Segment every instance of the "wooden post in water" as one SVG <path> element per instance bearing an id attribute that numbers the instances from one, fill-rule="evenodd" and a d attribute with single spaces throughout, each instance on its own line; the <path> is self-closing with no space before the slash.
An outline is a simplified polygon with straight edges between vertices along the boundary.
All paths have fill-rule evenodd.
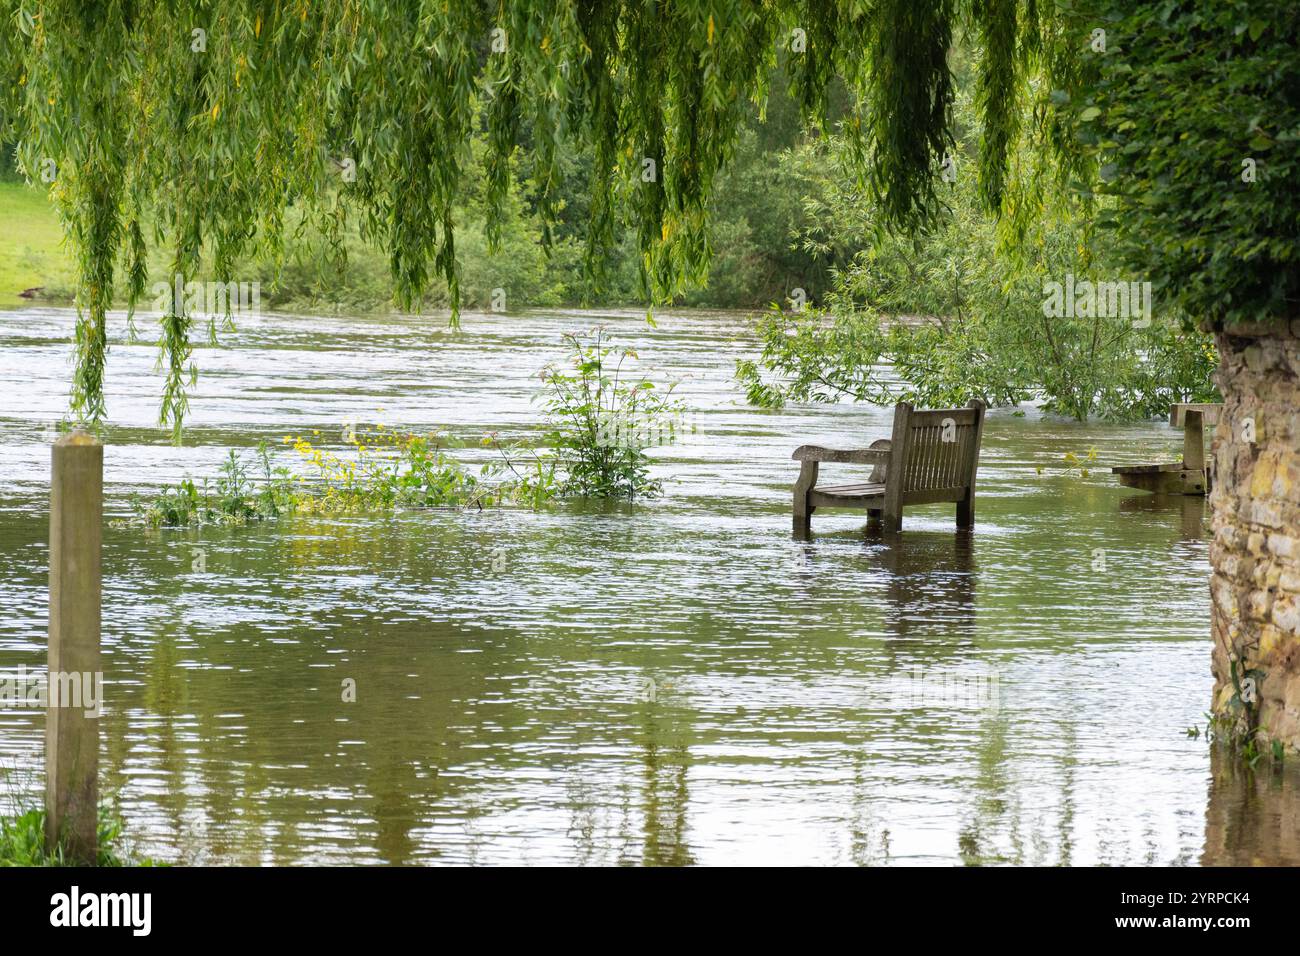
<path id="1" fill-rule="evenodd" d="M 95 708 L 101 706 L 97 693 L 100 668 L 102 500 L 103 448 L 99 441 L 79 428 L 59 439 L 53 446 L 51 487 L 48 667 L 49 671 L 45 758 L 46 778 L 46 846 L 51 850 L 62 841 L 68 863 L 93 864 L 97 856 L 97 781 L 99 738 L 98 717 L 87 704 L 93 692 Z"/>
<path id="2" fill-rule="evenodd" d="M 1206 463 L 1203 434 L 1203 412 L 1199 409 L 1190 407 L 1185 411 L 1184 431 L 1183 469 L 1188 470 L 1197 470 L 1204 469 Z"/>

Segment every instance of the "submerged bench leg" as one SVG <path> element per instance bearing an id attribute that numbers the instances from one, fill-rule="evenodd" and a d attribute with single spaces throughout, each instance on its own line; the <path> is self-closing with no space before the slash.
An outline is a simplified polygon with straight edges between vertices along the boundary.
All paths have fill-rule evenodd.
<path id="1" fill-rule="evenodd" d="M 974 501 L 973 494 L 956 504 L 956 522 L 958 528 L 967 529 L 974 526 Z"/>
<path id="2" fill-rule="evenodd" d="M 886 507 L 881 512 L 882 530 L 887 533 L 896 533 L 901 532 L 902 526 L 902 508 L 895 510 Z"/>
<path id="3" fill-rule="evenodd" d="M 810 533 L 811 521 L 812 514 L 815 509 L 811 508 L 807 508 L 801 511 L 796 507 L 793 518 L 793 529 L 796 534 L 804 537 Z"/>
<path id="4" fill-rule="evenodd" d="M 811 517 L 815 509 L 810 504 L 809 499 L 811 491 L 817 480 L 819 468 L 819 463 L 806 461 L 801 463 L 801 471 L 793 490 L 793 526 L 796 533 L 805 534 L 809 532 Z"/>

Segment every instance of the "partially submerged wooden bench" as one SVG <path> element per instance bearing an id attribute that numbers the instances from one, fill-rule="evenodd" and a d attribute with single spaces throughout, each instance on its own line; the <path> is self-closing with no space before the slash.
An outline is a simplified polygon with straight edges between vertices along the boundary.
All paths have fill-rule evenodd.
<path id="1" fill-rule="evenodd" d="M 1170 426 L 1185 428 L 1182 462 L 1113 467 L 1111 472 L 1118 476 L 1121 485 L 1159 494 L 1186 495 L 1206 495 L 1213 485 L 1212 462 L 1204 453 L 1204 427 L 1216 425 L 1223 408 L 1222 404 L 1210 403 L 1177 403 L 1170 406 Z"/>
<path id="2" fill-rule="evenodd" d="M 976 398 L 966 408 L 915 410 L 907 402 L 896 405 L 891 439 L 879 439 L 866 449 L 838 450 L 804 444 L 791 457 L 802 465 L 794 490 L 794 531 L 807 534 L 813 512 L 819 508 L 854 508 L 867 510 L 871 519 L 881 519 L 885 531 L 900 531 L 904 506 L 955 501 L 957 527 L 973 527 L 975 483 L 986 405 Z M 875 466 L 865 482 L 828 486 L 817 486 L 820 463 L 870 464 Z"/>

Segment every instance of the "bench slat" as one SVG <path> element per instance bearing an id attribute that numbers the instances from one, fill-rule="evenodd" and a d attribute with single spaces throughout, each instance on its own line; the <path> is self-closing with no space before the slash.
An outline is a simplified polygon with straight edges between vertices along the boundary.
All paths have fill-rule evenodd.
<path id="1" fill-rule="evenodd" d="M 835 497 L 863 497 L 883 494 L 886 487 L 884 483 L 857 483 L 832 486 L 818 486 L 814 488 L 815 493 Z"/>
<path id="2" fill-rule="evenodd" d="M 889 457 L 888 449 L 877 448 L 855 449 L 833 449 L 812 445 L 799 446 L 792 455 L 792 459 L 798 461 L 811 461 L 833 463 L 880 464 L 888 462 Z"/>

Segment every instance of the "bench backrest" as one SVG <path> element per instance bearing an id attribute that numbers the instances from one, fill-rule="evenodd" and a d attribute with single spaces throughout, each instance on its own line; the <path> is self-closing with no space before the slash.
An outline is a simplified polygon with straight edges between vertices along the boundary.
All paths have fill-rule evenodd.
<path id="1" fill-rule="evenodd" d="M 890 448 L 889 475 L 902 477 L 897 490 L 900 505 L 963 500 L 975 483 L 985 411 L 985 404 L 976 398 L 966 408 L 915 410 L 908 402 L 896 405 Z"/>

